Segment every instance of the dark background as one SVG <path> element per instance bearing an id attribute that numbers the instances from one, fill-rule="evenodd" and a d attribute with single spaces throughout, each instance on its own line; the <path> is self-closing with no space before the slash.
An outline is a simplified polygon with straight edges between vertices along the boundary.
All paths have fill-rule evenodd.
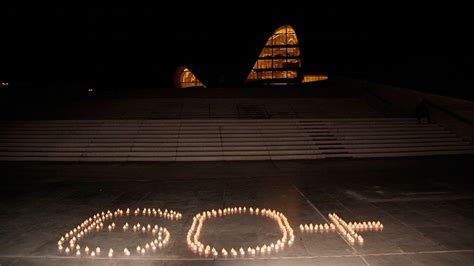
<path id="1" fill-rule="evenodd" d="M 291 24 L 297 32 L 303 51 L 304 69 L 305 73 L 325 73 L 365 79 L 473 100 L 472 87 L 472 67 L 473 49 L 470 7 L 464 6 L 454 6 L 450 3 L 417 5 L 385 2 L 381 5 L 349 5 L 331 6 L 306 2 L 298 2 L 257 4 L 238 2 L 222 2 L 213 6 L 191 5 L 185 2 L 154 8 L 108 7 L 102 8 L 55 8 L 37 7 L 1 8 L 1 47 L 0 79 L 7 80 L 15 87 L 29 87 L 36 88 L 55 86 L 67 89 L 70 84 L 78 84 L 100 88 L 171 88 L 174 70 L 180 64 L 186 65 L 205 83 L 211 86 L 239 86 L 245 79 L 266 40 L 278 26 Z"/>

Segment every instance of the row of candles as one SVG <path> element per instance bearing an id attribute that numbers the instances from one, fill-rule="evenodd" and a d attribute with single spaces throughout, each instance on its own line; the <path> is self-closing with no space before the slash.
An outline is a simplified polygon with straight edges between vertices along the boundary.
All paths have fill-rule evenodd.
<path id="1" fill-rule="evenodd" d="M 356 231 L 361 232 L 359 231 L 364 231 L 369 229 L 372 230 L 383 230 L 383 225 L 378 221 L 376 222 L 348 223 L 344 220 L 334 213 L 328 215 L 330 221 L 335 225 L 336 229 L 339 233 L 341 235 L 352 245 L 354 245 L 356 241 L 360 245 L 364 244 L 364 240 L 362 236 L 356 233 Z"/>
<path id="2" fill-rule="evenodd" d="M 323 226 L 323 224 L 319 224 L 319 227 L 318 224 L 313 225 L 313 224 L 304 224 L 299 225 L 299 227 L 301 232 L 318 232 L 322 233 L 331 231 L 332 233 L 335 229 L 335 225 L 332 223 L 328 225 L 326 222 Z"/>
<path id="3" fill-rule="evenodd" d="M 158 217 L 170 220 L 178 220 L 182 219 L 182 214 L 178 212 L 172 210 L 168 211 L 166 208 L 163 212 L 161 209 L 149 208 L 143 208 L 141 211 L 140 208 L 138 208 L 134 210 L 134 215 L 138 217 L 141 213 L 144 216 L 151 216 Z M 130 212 L 128 208 L 126 212 L 127 216 L 131 213 Z"/>
<path id="4" fill-rule="evenodd" d="M 331 222 L 330 224 L 308 224 L 300 224 L 299 227 L 301 232 L 306 233 L 310 233 L 314 232 L 325 233 L 330 231 L 333 232 L 336 230 L 351 244 L 354 245 L 357 240 L 357 244 L 363 245 L 364 241 L 363 237 L 356 233 L 371 230 L 375 230 L 373 231 L 383 230 L 383 224 L 379 221 L 365 222 L 350 222 L 348 223 L 334 213 L 328 215 Z"/>
<path id="5" fill-rule="evenodd" d="M 68 255 L 73 253 L 81 257 L 81 247 L 77 242 L 82 239 L 86 235 L 93 232 L 98 232 L 104 228 L 104 222 L 110 221 L 114 218 L 119 218 L 125 216 L 130 216 L 133 212 L 128 207 L 126 210 L 118 209 L 112 213 L 110 210 L 103 212 L 94 214 L 93 216 L 86 219 L 79 225 L 62 236 L 58 241 L 58 249 L 60 252 L 64 251 Z M 154 240 L 146 244 L 143 248 L 139 246 L 137 248 L 137 252 L 143 255 L 150 250 L 154 251 L 158 248 L 164 247 L 170 241 L 170 233 L 166 228 L 155 225 L 152 227 L 149 223 L 147 226 L 143 226 L 138 223 L 132 226 L 134 232 L 152 233 L 153 236 L 158 236 Z M 153 216 L 171 220 L 178 220 L 182 218 L 182 214 L 172 210 L 168 211 L 167 209 L 163 211 L 157 209 L 145 208 L 141 210 L 138 207 L 133 213 L 136 216 L 142 215 L 145 216 Z M 91 250 L 86 246 L 84 250 L 85 255 L 89 255 L 93 257 L 101 255 L 101 248 L 97 246 L 95 250 Z M 116 226 L 114 221 L 107 226 L 108 231 L 112 233 Z M 125 231 L 129 230 L 129 225 L 127 221 L 121 228 Z M 113 257 L 114 252 L 112 248 L 110 248 L 108 254 L 109 257 Z M 125 247 L 124 252 L 126 256 L 130 256 L 130 251 Z"/>
<path id="6" fill-rule="evenodd" d="M 280 251 L 284 249 L 286 245 L 291 246 L 295 239 L 293 230 L 289 224 L 286 216 L 281 213 L 274 210 L 242 207 L 234 207 L 232 208 L 228 208 L 206 211 L 196 214 L 193 218 L 193 222 L 187 234 L 187 246 L 195 253 L 206 257 L 210 256 L 217 257 L 220 255 L 223 257 L 231 256 L 235 257 L 239 255 L 243 257 L 246 255 L 251 256 L 268 254 Z M 203 244 L 199 239 L 204 222 L 208 219 L 230 215 L 235 215 L 237 214 L 247 214 L 265 217 L 269 218 L 277 222 L 279 228 L 282 233 L 282 237 L 275 243 L 265 244 L 261 247 L 260 246 L 244 248 L 231 248 L 228 252 L 224 247 L 220 252 L 213 246 Z"/>

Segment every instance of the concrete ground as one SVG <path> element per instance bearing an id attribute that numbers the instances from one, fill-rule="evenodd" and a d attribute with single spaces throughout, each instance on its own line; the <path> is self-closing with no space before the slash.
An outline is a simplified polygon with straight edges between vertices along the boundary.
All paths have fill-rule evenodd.
<path id="1" fill-rule="evenodd" d="M 269 265 L 474 265 L 474 205 L 472 156 L 450 156 L 444 157 L 302 161 L 147 163 L 0 163 L 1 180 L 0 195 L 0 265 Z M 253 257 L 205 258 L 194 254 L 186 247 L 186 235 L 194 214 L 202 211 L 233 206 L 250 206 L 275 209 L 286 215 L 296 235 L 295 244 L 279 253 Z M 138 256 L 133 248 L 152 238 L 146 235 L 135 234 L 118 230 L 111 233 L 103 232 L 90 234 L 78 243 L 83 247 L 100 245 L 103 251 L 113 248 L 116 252 L 114 258 L 107 258 L 104 251 L 100 257 L 68 256 L 58 251 L 57 242 L 61 235 L 75 227 L 86 218 L 99 211 L 126 208 L 148 207 L 175 210 L 184 214 L 181 221 L 129 217 L 128 222 L 152 223 L 167 227 L 171 234 L 170 244 L 154 254 Z M 201 241 L 221 248 L 262 245 L 280 238 L 278 227 L 264 218 L 240 215 L 211 219 L 203 226 Z M 299 232 L 299 224 L 312 223 L 325 223 L 329 212 L 334 212 L 347 221 L 381 221 L 385 226 L 382 232 L 362 232 L 365 244 L 351 246 L 336 233 L 315 234 Z M 127 246 L 132 252 L 130 257 L 124 256 L 122 251 Z M 127 219 L 123 218 L 116 221 L 119 229 Z"/>

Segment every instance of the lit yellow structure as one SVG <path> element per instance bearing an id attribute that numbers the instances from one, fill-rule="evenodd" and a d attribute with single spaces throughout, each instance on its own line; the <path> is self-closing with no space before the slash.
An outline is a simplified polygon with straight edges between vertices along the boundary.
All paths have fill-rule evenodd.
<path id="1" fill-rule="evenodd" d="M 304 75 L 303 82 L 304 83 L 314 82 L 319 81 L 327 80 L 328 78 L 328 76 L 326 75 Z"/>
<path id="2" fill-rule="evenodd" d="M 188 68 L 182 67 L 178 67 L 175 74 L 175 87 L 179 88 L 200 87 L 206 87 Z"/>
<path id="3" fill-rule="evenodd" d="M 281 84 L 298 83 L 302 81 L 301 66 L 301 53 L 297 37 L 294 29 L 290 26 L 286 25 L 277 29 L 268 40 L 265 45 L 256 62 L 247 78 L 247 82 L 258 81 L 267 84 Z"/>

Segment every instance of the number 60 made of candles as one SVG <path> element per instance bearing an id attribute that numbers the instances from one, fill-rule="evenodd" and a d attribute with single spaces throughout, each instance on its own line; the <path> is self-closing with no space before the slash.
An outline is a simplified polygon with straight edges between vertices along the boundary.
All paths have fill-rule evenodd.
<path id="1" fill-rule="evenodd" d="M 221 258 L 234 257 L 250 257 L 275 254 L 287 248 L 291 247 L 295 240 L 294 231 L 283 213 L 274 210 L 249 207 L 233 207 L 221 209 L 204 211 L 196 214 L 186 236 L 186 242 L 189 249 L 197 255 L 207 257 Z M 100 246 L 90 248 L 87 246 L 81 247 L 79 243 L 85 236 L 92 233 L 106 230 L 111 232 L 116 230 L 115 220 L 132 216 L 155 217 L 175 221 L 182 219 L 182 214 L 174 210 L 149 208 L 138 208 L 132 211 L 128 207 L 126 210 L 118 209 L 112 213 L 109 209 L 105 212 L 97 213 L 88 218 L 71 230 L 60 237 L 57 243 L 59 252 L 66 255 L 86 257 L 106 256 L 110 257 L 153 254 L 162 249 L 169 243 L 171 235 L 167 228 L 156 225 L 143 225 L 139 223 L 131 225 L 126 221 L 121 227 L 124 232 L 131 231 L 135 233 L 152 235 L 153 240 L 134 247 L 124 247 L 122 251 L 115 253 L 112 247 L 106 253 L 101 250 Z M 208 220 L 231 215 L 252 215 L 268 219 L 276 223 L 280 229 L 281 237 L 275 242 L 246 247 L 230 247 L 219 250 L 208 244 L 201 242 L 200 235 L 204 223 Z M 385 227 L 379 221 L 347 222 L 334 213 L 330 213 L 328 217 L 330 222 L 323 224 L 299 224 L 300 233 L 322 233 L 337 232 L 349 245 L 364 244 L 364 238 L 359 234 L 364 231 L 381 231 Z"/>

